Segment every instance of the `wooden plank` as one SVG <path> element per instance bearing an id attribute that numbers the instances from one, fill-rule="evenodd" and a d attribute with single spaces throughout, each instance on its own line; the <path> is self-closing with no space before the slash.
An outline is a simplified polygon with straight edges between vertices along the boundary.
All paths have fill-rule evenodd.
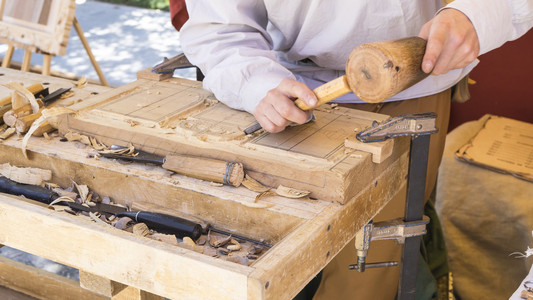
<path id="1" fill-rule="evenodd" d="M 372 161 L 375 163 L 380 163 L 384 161 L 392 154 L 394 143 L 394 139 L 389 139 L 381 142 L 365 143 L 359 141 L 353 136 L 349 136 L 345 141 L 345 147 L 348 148 L 367 152 L 372 153 Z"/>
<path id="2" fill-rule="evenodd" d="M 74 87 L 73 81 L 61 78 L 48 76 L 43 76 L 39 74 L 20 72 L 20 71 L 7 68 L 0 68 L 0 84 L 5 84 L 13 81 L 18 82 L 23 82 L 26 87 L 40 82 L 45 88 L 49 88 L 49 91 L 52 92 L 60 88 L 66 88 L 73 87 L 72 89 L 73 94 L 67 98 L 56 101 L 52 104 L 70 107 L 94 96 L 109 90 L 111 88 L 97 85 L 89 84 L 82 87 Z M 11 96 L 12 90 L 0 85 L 0 99 Z"/>
<path id="3" fill-rule="evenodd" d="M 328 208 L 315 218 L 309 221 L 292 232 L 277 245 L 275 251 L 269 252 L 254 265 L 255 270 L 249 277 L 255 279 L 251 284 L 258 282 L 269 283 L 265 287 L 266 295 L 265 299 L 290 299 L 308 283 L 348 242 L 354 238 L 356 232 L 377 214 L 394 196 L 406 183 L 408 154 L 404 154 L 378 176 L 374 178 L 376 183 L 368 186 L 345 205 L 331 204 Z M 283 276 L 276 275 L 282 270 Z"/>
<path id="4" fill-rule="evenodd" d="M 109 299 L 107 298 L 85 290 L 80 287 L 77 281 L 60 276 L 4 257 L 0 257 L 0 285 L 33 297 L 41 299 L 64 299 L 66 300 L 71 299 L 88 300 Z"/>
<path id="5" fill-rule="evenodd" d="M 178 247 L 141 237 L 107 226 L 97 224 L 86 219 L 66 214 L 60 214 L 43 207 L 25 201 L 21 198 L 0 193 L 0 242 L 14 248 L 56 261 L 158 295 L 170 298 L 189 295 L 200 295 L 205 299 L 244 299 L 247 295 L 247 274 L 252 270 L 248 267 L 220 260 Z M 53 239 L 50 235 L 50 228 L 61 228 L 53 232 Z"/>
<path id="6" fill-rule="evenodd" d="M 348 243 L 362 225 L 367 223 L 405 184 L 408 160 L 408 139 L 399 139 L 394 145 L 392 155 L 382 164 L 372 163 L 370 154 L 356 151 L 345 153 L 343 136 L 352 127 L 371 123 L 375 119 L 387 116 L 341 109 L 326 109 L 319 111 L 334 120 L 343 120 L 338 125 L 331 122 L 319 123 L 324 130 L 307 131 L 305 126 L 283 137 L 282 149 L 250 142 L 259 136 L 220 138 L 220 128 L 239 131 L 254 120 L 239 117 L 242 113 L 227 109 L 211 100 L 203 102 L 206 108 L 192 104 L 168 123 L 176 125 L 175 132 L 154 135 L 151 127 L 126 125 L 118 114 L 100 109 L 105 106 L 117 109 L 114 102 L 156 85 L 172 90 L 172 86 L 198 87 L 199 83 L 168 81 L 140 81 L 84 100 L 71 106 L 98 110 L 98 116 L 114 126 L 106 128 L 119 133 L 141 132 L 139 143 L 161 149 L 172 139 L 167 136 L 189 133 L 191 138 L 186 146 L 176 143 L 170 147 L 172 151 L 216 150 L 216 156 L 238 157 L 254 152 L 253 161 L 259 173 L 277 164 L 289 169 L 287 175 L 302 181 L 314 181 L 326 186 L 332 184 L 352 196 L 342 205 L 328 201 L 289 199 L 277 196 L 260 199 L 257 204 L 270 204 L 268 208 L 254 208 L 256 193 L 242 187 L 214 186 L 206 182 L 171 173 L 157 166 L 133 163 L 124 164 L 113 160 L 91 158 L 94 150 L 76 142 L 62 143 L 57 136 L 50 139 L 30 138 L 28 145 L 29 161 L 21 154 L 21 141 L 11 137 L 0 144 L 0 163 L 7 162 L 20 167 L 38 167 L 52 170 L 54 182 L 66 187 L 71 185 L 70 179 L 87 185 L 94 192 L 135 208 L 194 216 L 219 228 L 269 242 L 275 245 L 250 266 L 244 266 L 133 235 L 77 217 L 52 211 L 22 198 L 0 194 L 0 243 L 72 266 L 104 279 L 104 286 L 115 284 L 128 285 L 122 291 L 124 297 L 149 297 L 157 295 L 169 298 L 218 299 L 290 299 Z M 309 142 L 303 150 L 324 138 L 331 138 L 330 151 L 309 150 L 313 155 L 287 151 Z M 160 112 L 147 118 L 142 122 L 154 124 Z M 336 176 L 324 176 L 325 170 Z M 211 129 L 211 124 L 225 125 Z M 54 235 L 50 236 L 50 228 L 54 228 Z"/>
<path id="7" fill-rule="evenodd" d="M 238 232 L 243 235 L 274 243 L 301 224 L 303 220 L 312 218 L 327 206 L 327 202 L 319 201 L 306 202 L 298 199 L 289 200 L 282 197 L 268 197 L 257 204 L 266 203 L 274 206 L 264 209 L 259 209 L 253 206 L 257 193 L 243 187 L 235 188 L 227 186 L 213 187 L 210 183 L 176 174 L 171 176 L 169 172 L 161 168 L 142 164 L 120 164 L 113 160 L 89 158 L 89 150 L 78 143 L 64 143 L 55 138 L 48 140 L 37 138 L 31 138 L 29 144 L 30 160 L 25 159 L 20 149 L 20 140 L 9 139 L 0 144 L 0 162 L 8 162 L 17 167 L 37 167 L 52 170 L 54 182 L 65 187 L 71 186 L 70 179 L 88 185 L 90 189 L 121 203 L 132 206 L 137 202 L 159 205 L 165 207 L 169 213 L 176 211 L 195 216 L 222 229 Z"/>
<path id="8" fill-rule="evenodd" d="M 132 145 L 145 151 L 165 155 L 173 153 L 240 162 L 244 165 L 246 172 L 264 184 L 275 187 L 281 184 L 298 189 L 310 191 L 313 198 L 344 203 L 358 193 L 346 179 L 357 175 L 363 177 L 371 157 L 363 156 L 358 159 L 346 160 L 350 154 L 344 151 L 345 139 L 354 134 L 354 129 L 367 127 L 375 120 L 383 120 L 389 116 L 344 109 L 331 109 L 327 106 L 316 110 L 317 121 L 290 128 L 279 134 L 260 134 L 245 136 L 242 130 L 255 121 L 251 114 L 231 109 L 220 103 L 193 81 L 172 78 L 164 81 L 153 81 L 141 79 L 73 107 L 80 114 L 62 117 L 59 124 L 60 132 L 76 131 L 96 138 L 105 144 Z M 335 168 L 340 163 L 353 163 L 352 168 Z"/>
<path id="9" fill-rule="evenodd" d="M 79 270 L 80 287 L 87 290 L 100 295 L 106 298 L 110 298 L 117 294 L 127 286 L 120 283 L 112 281 L 107 278 L 95 275 L 90 273 L 83 270 Z"/>

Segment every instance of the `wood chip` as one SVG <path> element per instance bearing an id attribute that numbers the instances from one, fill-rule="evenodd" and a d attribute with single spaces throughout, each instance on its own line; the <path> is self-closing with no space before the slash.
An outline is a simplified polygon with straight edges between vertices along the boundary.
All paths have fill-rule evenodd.
<path id="1" fill-rule="evenodd" d="M 196 244 L 190 237 L 186 236 L 183 239 L 183 243 L 187 244 L 191 246 L 196 246 Z"/>
<path id="2" fill-rule="evenodd" d="M 216 248 L 221 247 L 225 245 L 231 240 L 231 236 L 220 237 L 209 234 L 212 232 L 209 232 L 208 235 L 208 242 L 211 246 Z"/>
<path id="3" fill-rule="evenodd" d="M 155 240 L 159 241 L 176 246 L 178 246 L 178 241 L 175 235 L 170 234 L 154 233 L 148 236 L 148 237 Z"/>
<path id="4" fill-rule="evenodd" d="M 299 190 L 292 188 L 286 187 L 280 184 L 276 190 L 276 193 L 281 196 L 283 196 L 289 198 L 302 198 L 307 196 L 311 193 L 309 191 Z"/>
<path id="5" fill-rule="evenodd" d="M 94 221 L 99 224 L 100 224 L 108 226 L 110 224 L 107 224 L 104 220 L 103 222 L 100 218 L 100 215 L 92 212 L 89 212 L 89 217 Z"/>
<path id="6" fill-rule="evenodd" d="M 145 237 L 146 235 L 147 237 L 150 233 L 150 231 L 149 229 L 145 223 L 138 223 L 133 226 L 133 234 Z"/>
<path id="7" fill-rule="evenodd" d="M 29 139 L 36 130 L 47 121 L 60 115 L 72 113 L 77 113 L 74 110 L 62 107 L 52 107 L 52 108 L 41 110 L 41 117 L 34 121 L 32 125 L 28 131 L 25 135 L 22 142 L 21 150 L 25 158 L 28 159 L 26 150 Z"/>
<path id="8" fill-rule="evenodd" d="M 88 136 L 80 134 L 76 132 L 68 132 L 64 137 L 69 141 L 79 141 L 87 145 L 91 145 L 91 142 Z"/>
<path id="9" fill-rule="evenodd" d="M 83 203 L 87 202 L 87 198 L 89 193 L 89 189 L 88 189 L 87 185 L 79 185 L 71 179 L 71 181 L 75 187 L 78 192 L 78 194 L 80 197 Z"/>
<path id="10" fill-rule="evenodd" d="M 16 130 L 14 127 L 9 127 L 11 128 L 7 128 L 4 132 L 0 134 L 0 139 L 4 140 L 8 138 L 14 134 L 15 134 Z"/>
<path id="11" fill-rule="evenodd" d="M 14 93 L 12 101 L 12 109 L 16 109 L 27 104 L 31 104 L 32 112 L 36 114 L 39 110 L 39 105 L 32 92 L 31 92 L 21 84 L 17 82 L 10 82 L 2 85 L 10 89 L 14 90 Z M 18 94 L 18 97 L 14 94 Z"/>
<path id="12" fill-rule="evenodd" d="M 203 254 L 209 256 L 214 257 L 218 255 L 217 252 L 218 251 L 214 248 L 207 246 L 208 247 L 204 247 Z"/>
<path id="13" fill-rule="evenodd" d="M 263 185 L 251 177 L 247 174 L 246 173 L 243 181 L 241 184 L 250 190 L 254 191 L 255 192 L 263 193 L 268 191 L 271 189 L 270 188 Z"/>
<path id="14" fill-rule="evenodd" d="M 82 77 L 78 79 L 78 80 L 74 82 L 74 85 L 78 88 L 83 88 L 87 85 L 87 81 L 88 82 L 86 77 L 84 76 L 82 76 Z"/>
<path id="15" fill-rule="evenodd" d="M 0 174 L 10 179 L 19 183 L 35 185 L 39 186 L 43 185 L 44 181 L 50 181 L 52 178 L 52 174 L 51 170 L 27 167 L 19 168 L 21 167 L 12 166 L 8 163 L 3 163 L 5 164 L 0 165 Z"/>
<path id="16" fill-rule="evenodd" d="M 270 197 L 268 196 L 273 196 L 278 195 L 275 192 L 271 191 L 265 191 L 267 192 L 263 192 L 259 194 L 255 197 L 254 202 L 257 203 L 260 199 Z"/>
<path id="17" fill-rule="evenodd" d="M 230 256 L 225 260 L 232 262 L 247 266 L 249 263 L 249 261 L 247 257 L 235 256 Z"/>
<path id="18" fill-rule="evenodd" d="M 69 197 L 61 196 L 63 197 L 59 197 L 50 203 L 49 206 L 53 206 L 53 205 L 63 201 L 66 202 L 75 202 L 74 199 L 73 199 Z"/>
<path id="19" fill-rule="evenodd" d="M 114 227 L 118 229 L 123 230 L 127 227 L 127 224 L 133 221 L 131 218 L 127 217 L 121 217 L 114 225 Z"/>

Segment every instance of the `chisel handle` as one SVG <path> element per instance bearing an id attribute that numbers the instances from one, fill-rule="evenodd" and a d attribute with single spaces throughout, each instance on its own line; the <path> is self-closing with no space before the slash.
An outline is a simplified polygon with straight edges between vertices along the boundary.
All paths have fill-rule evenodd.
<path id="1" fill-rule="evenodd" d="M 162 167 L 180 174 L 199 179 L 221 183 L 238 187 L 242 182 L 244 178 L 244 172 L 243 165 L 240 163 L 231 162 L 215 159 L 208 158 L 174 154 L 171 154 L 166 156 Z"/>

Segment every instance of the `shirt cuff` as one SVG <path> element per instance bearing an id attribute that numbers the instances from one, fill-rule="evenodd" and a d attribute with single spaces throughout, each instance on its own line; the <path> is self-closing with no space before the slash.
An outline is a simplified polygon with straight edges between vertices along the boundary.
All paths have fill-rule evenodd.
<path id="1" fill-rule="evenodd" d="M 252 114 L 255 108 L 258 104 L 267 94 L 270 90 L 276 88 L 284 79 L 288 78 L 295 79 L 295 77 L 292 73 L 287 70 L 287 72 L 271 73 L 255 74 L 249 78 L 245 84 L 242 87 L 239 94 L 241 99 L 242 109 Z"/>

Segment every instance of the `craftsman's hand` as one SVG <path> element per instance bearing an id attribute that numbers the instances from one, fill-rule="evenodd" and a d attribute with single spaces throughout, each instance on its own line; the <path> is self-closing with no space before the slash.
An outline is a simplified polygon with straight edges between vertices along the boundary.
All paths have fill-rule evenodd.
<path id="1" fill-rule="evenodd" d="M 455 9 L 444 9 L 431 20 L 423 26 L 418 36 L 427 40 L 426 52 L 423 59 L 422 66 L 423 71 L 435 75 L 443 74 L 453 69 L 463 68 L 475 60 L 479 54 L 480 49 L 478 36 L 473 25 L 467 16 Z"/>
<path id="2" fill-rule="evenodd" d="M 300 98 L 310 106 L 315 106 L 317 102 L 316 95 L 304 84 L 292 79 L 284 79 L 279 86 L 269 91 L 266 96 L 259 103 L 254 110 L 254 115 L 256 119 L 266 131 L 273 133 L 283 131 L 285 127 L 292 123 L 302 124 L 306 122 L 312 112 L 299 109 L 294 103 L 295 99 Z"/>

